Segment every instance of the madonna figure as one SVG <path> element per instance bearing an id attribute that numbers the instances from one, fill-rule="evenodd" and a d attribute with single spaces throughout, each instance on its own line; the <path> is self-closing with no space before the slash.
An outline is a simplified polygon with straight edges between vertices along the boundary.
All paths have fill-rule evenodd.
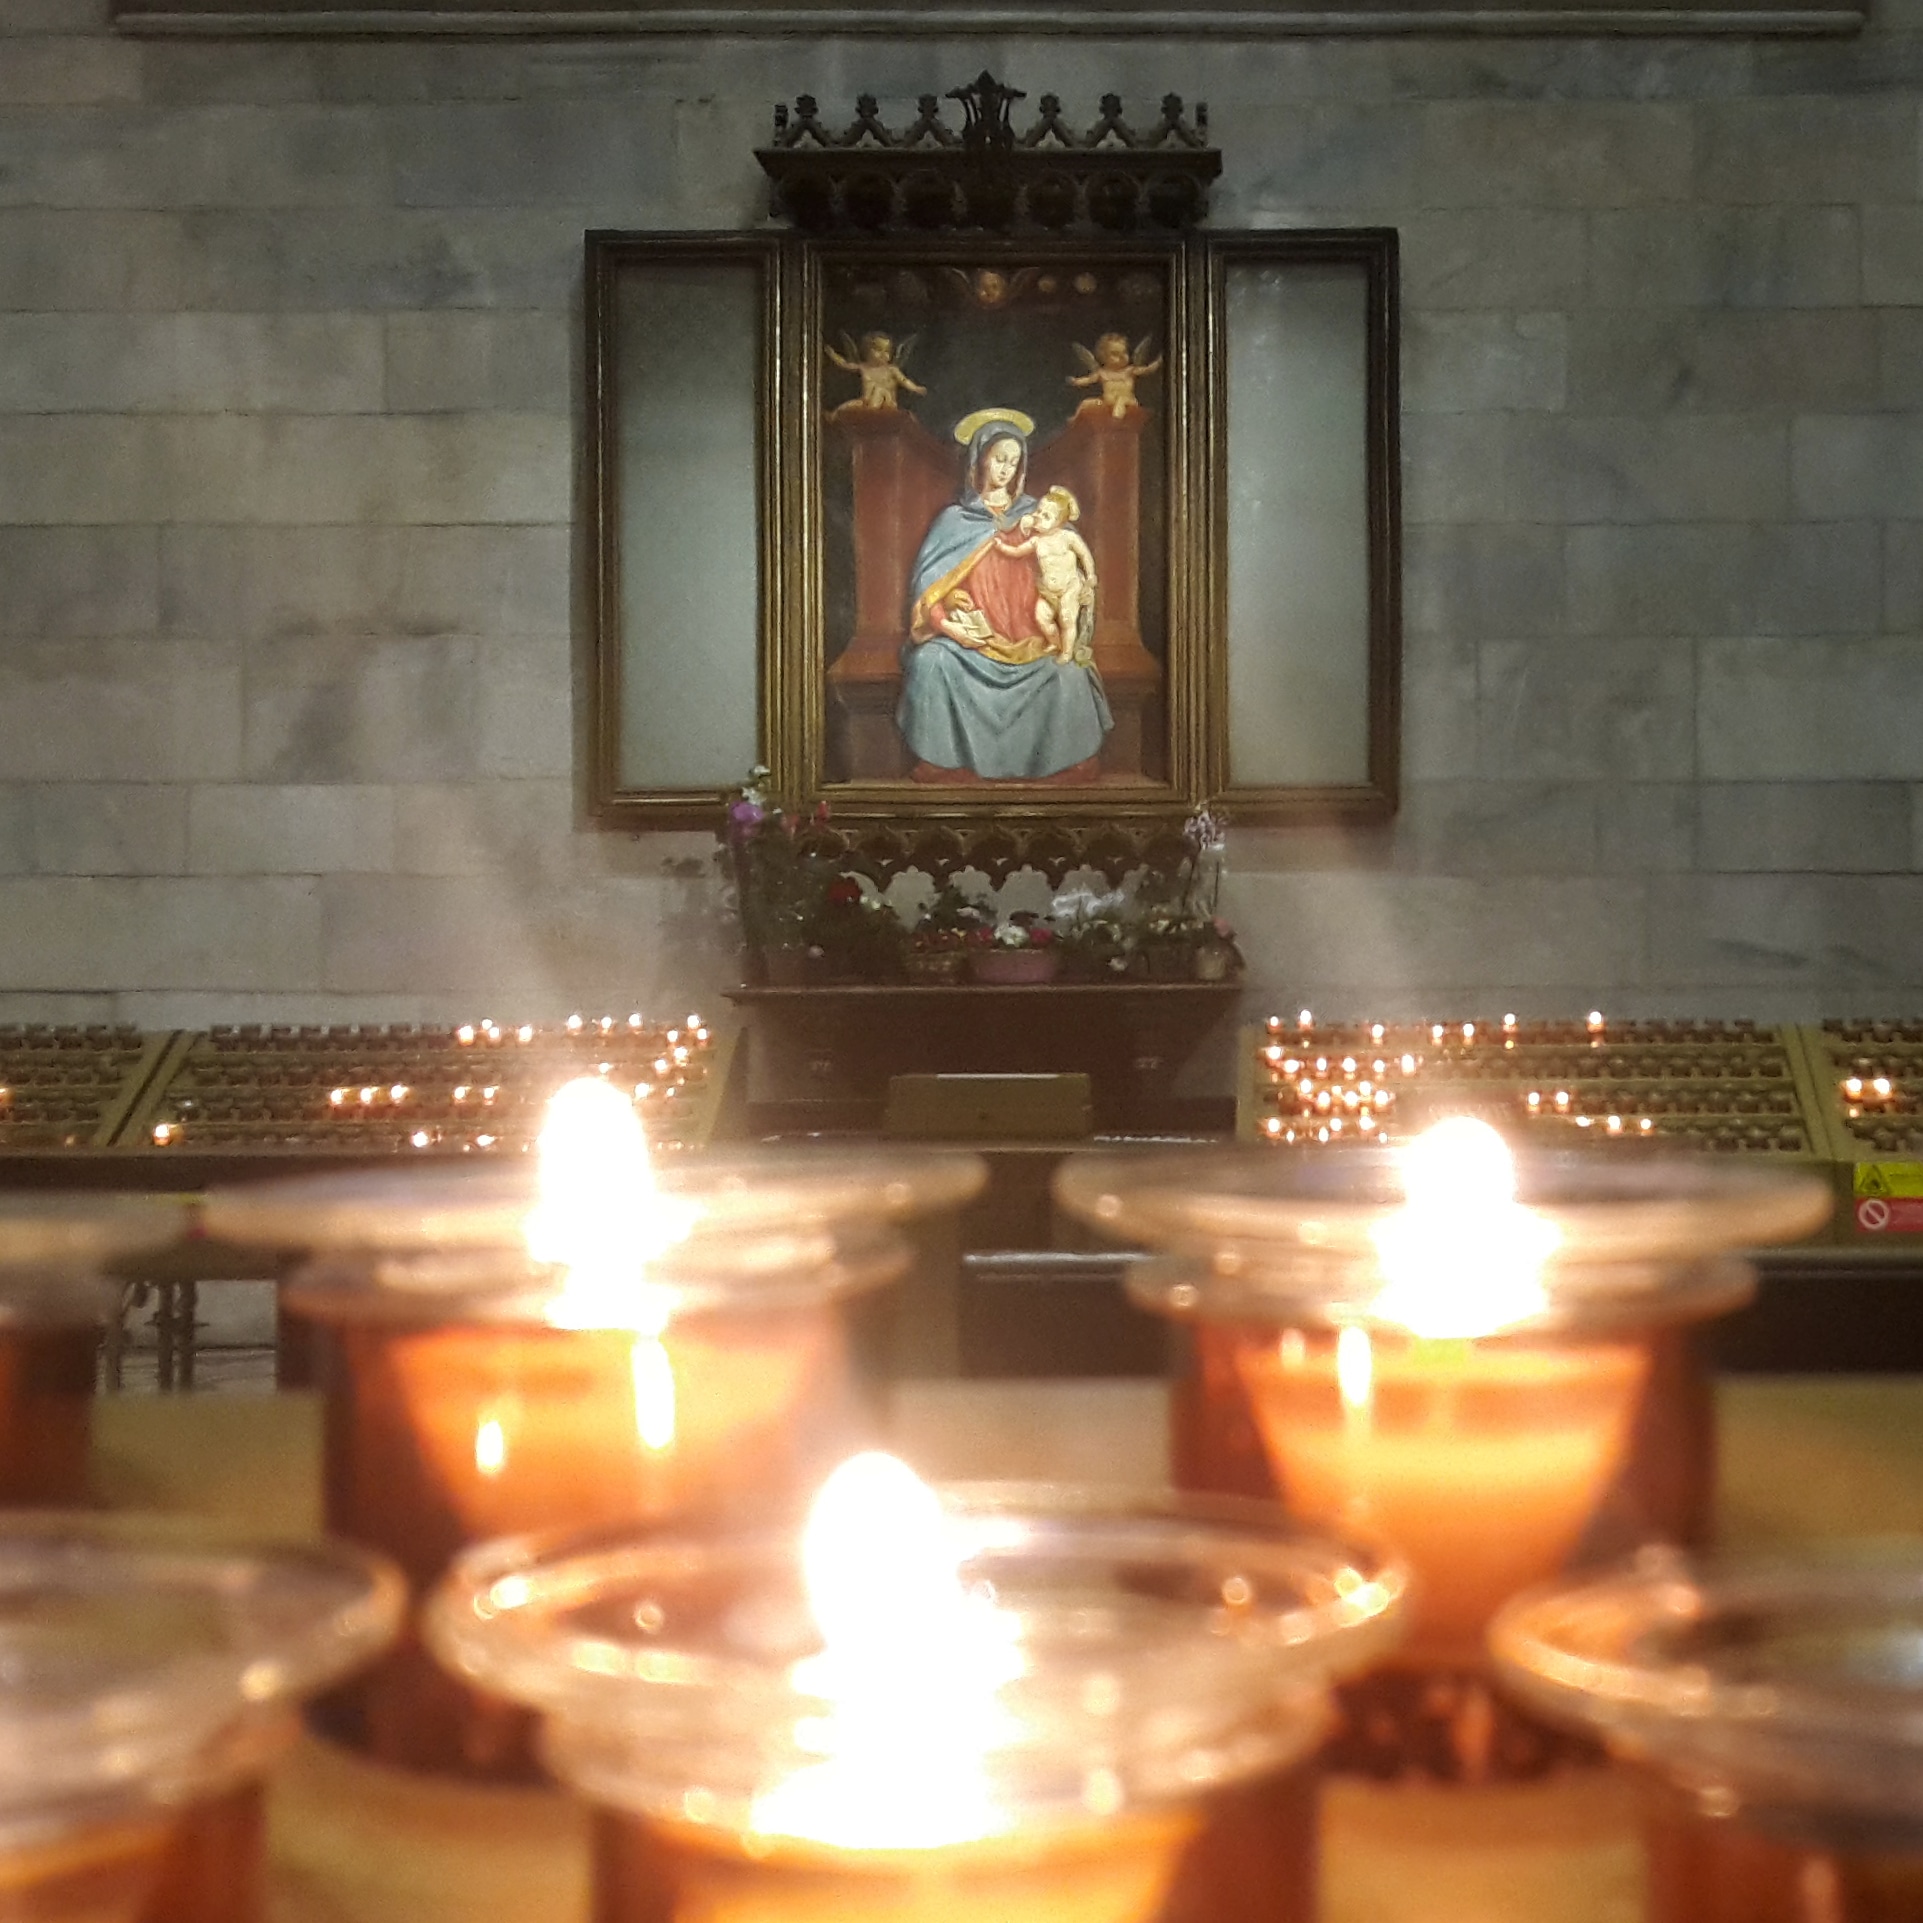
<path id="1" fill-rule="evenodd" d="M 959 499 L 936 514 L 912 565 L 909 639 L 903 650 L 898 725 L 917 761 L 930 771 L 963 770 L 988 780 L 1038 780 L 1071 772 L 1090 778 L 1113 717 L 1098 673 L 1083 651 L 1059 650 L 1047 627 L 1050 601 L 1036 557 L 1035 520 L 1040 504 L 1025 491 L 1032 420 L 1012 410 L 987 409 L 963 419 L 955 433 L 968 452 Z M 1086 609 L 1078 625 L 1093 626 Z"/>

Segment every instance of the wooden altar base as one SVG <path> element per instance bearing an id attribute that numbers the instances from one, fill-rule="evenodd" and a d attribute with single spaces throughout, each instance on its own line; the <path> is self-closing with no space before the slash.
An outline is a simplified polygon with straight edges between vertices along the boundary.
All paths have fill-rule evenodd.
<path id="1" fill-rule="evenodd" d="M 1175 1075 L 1215 1022 L 1232 1016 L 1240 991 L 1236 983 L 1056 983 L 1027 987 L 854 984 L 729 990 L 729 998 L 744 1010 L 752 1033 L 756 1102 L 817 1105 L 835 1127 L 878 1129 L 890 1077 L 905 1073 L 1087 1073 L 1092 1081 L 1094 1127 L 1100 1132 L 1157 1130 L 1183 1126 L 1186 1120 L 1171 1090 Z"/>

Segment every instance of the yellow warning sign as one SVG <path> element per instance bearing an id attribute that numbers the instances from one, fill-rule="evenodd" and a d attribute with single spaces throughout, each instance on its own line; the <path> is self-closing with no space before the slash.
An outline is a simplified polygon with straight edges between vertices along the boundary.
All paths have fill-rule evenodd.
<path id="1" fill-rule="evenodd" d="M 1923 1162 L 1869 1162 L 1854 1165 L 1854 1195 L 1860 1198 L 1923 1197 Z"/>

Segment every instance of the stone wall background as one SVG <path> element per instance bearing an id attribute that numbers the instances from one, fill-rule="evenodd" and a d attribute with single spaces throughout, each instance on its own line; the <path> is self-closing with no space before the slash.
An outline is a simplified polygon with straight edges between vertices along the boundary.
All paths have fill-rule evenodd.
<path id="1" fill-rule="evenodd" d="M 1893 0 L 1861 41 L 816 42 L 199 44 L 115 39 L 98 0 L 0 0 L 0 1019 L 385 1020 L 711 1002 L 732 969 L 706 884 L 663 874 L 706 840 L 608 835 L 581 822 L 574 783 L 574 502 L 580 236 L 587 227 L 739 225 L 758 208 L 752 147 L 777 99 L 907 95 L 990 66 L 1033 91 L 1205 98 L 1226 157 L 1222 224 L 1395 224 L 1405 276 L 1406 808 L 1384 833 L 1233 833 L 1231 909 L 1249 938 L 1255 1003 L 1326 1010 L 1815 1013 L 1923 1007 L 1923 204 L 1918 201 L 1923 4 Z"/>

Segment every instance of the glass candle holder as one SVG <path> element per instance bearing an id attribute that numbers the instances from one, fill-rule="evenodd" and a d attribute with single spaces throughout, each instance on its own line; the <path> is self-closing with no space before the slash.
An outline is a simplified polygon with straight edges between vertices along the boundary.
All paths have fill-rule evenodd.
<path id="1" fill-rule="evenodd" d="M 1592 1731 L 1645 1778 L 1649 1923 L 1914 1923 L 1923 1911 L 1923 1555 L 1913 1543 L 1798 1560 L 1694 1565 L 1677 1553 L 1649 1552 L 1626 1571 L 1512 1602 L 1492 1626 L 1491 1649 L 1503 1680 L 1544 1714 Z"/>
<path id="2" fill-rule="evenodd" d="M 941 1492 L 956 1616 L 868 1595 L 885 1617 L 832 1662 L 837 1639 L 801 1568 L 810 1553 L 793 1530 L 494 1545 L 463 1559 L 429 1612 L 429 1637 L 451 1667 L 546 1714 L 544 1747 L 554 1771 L 595 1810 L 595 1914 L 600 1923 L 976 1923 L 1311 1923 L 1315 1912 L 1315 1798 L 1307 1762 L 1326 1725 L 1328 1677 L 1366 1661 L 1393 1638 L 1404 1573 L 1394 1561 L 1293 1532 L 1271 1507 L 986 1485 Z M 926 1637 L 897 1665 L 891 1642 Z"/>
<path id="3" fill-rule="evenodd" d="M 1059 1198 L 1083 1217 L 1165 1253 L 1132 1277 L 1135 1298 L 1192 1327 L 1194 1367 L 1172 1403 L 1178 1479 L 1255 1493 L 1266 1483 L 1295 1516 L 1322 1527 L 1374 1528 L 1408 1556 L 1416 1577 L 1408 1648 L 1395 1667 L 1349 1692 L 1350 1715 L 1332 1758 L 1375 1775 L 1415 1770 L 1445 1779 L 1527 1776 L 1553 1765 L 1569 1747 L 1532 1721 L 1508 1714 L 1486 1687 L 1481 1644 L 1490 1616 L 1509 1595 L 1580 1563 L 1600 1563 L 1652 1540 L 1687 1538 L 1703 1525 L 1714 1492 L 1713 1435 L 1707 1374 L 1693 1363 L 1688 1327 L 1747 1301 L 1754 1275 L 1731 1250 L 1807 1232 L 1829 1207 L 1821 1181 L 1712 1162 L 1550 1153 L 1516 1158 L 1516 1197 L 1497 1217 L 1447 1211 L 1436 1226 L 1409 1214 L 1400 1158 L 1377 1150 L 1318 1156 L 1260 1151 L 1073 1159 L 1058 1176 Z M 1486 1334 L 1416 1332 L 1396 1280 L 1398 1232 L 1416 1221 L 1419 1256 L 1472 1287 L 1493 1279 L 1521 1288 Z M 1521 1272 L 1508 1238 L 1517 1235 L 1540 1252 Z"/>
<path id="4" fill-rule="evenodd" d="M 359 1176 L 236 1191 L 209 1199 L 209 1230 L 231 1240 L 322 1250 L 284 1291 L 288 1304 L 323 1330 L 325 1517 L 331 1531 L 393 1557 L 422 1596 L 465 1546 L 526 1530 L 782 1509 L 873 1426 L 862 1357 L 880 1346 L 877 1290 L 900 1274 L 907 1258 L 893 1221 L 966 1198 L 984 1178 L 977 1158 L 928 1154 L 851 1158 L 786 1154 L 679 1162 L 658 1175 L 661 1196 L 687 1211 L 684 1237 L 647 1264 L 633 1291 L 579 1298 L 568 1269 L 531 1258 L 523 1230 L 538 1198 L 531 1175 Z M 486 1779 L 525 1780 L 538 1774 L 522 1712 L 463 1688 L 428 1658 L 411 1627 L 393 1653 L 318 1709 L 319 1726 L 338 1740 L 405 1767 Z"/>
<path id="5" fill-rule="evenodd" d="M 51 1515 L 0 1517 L 0 1914 L 23 1923 L 257 1923 L 262 1909 L 261 1779 L 297 1728 L 290 1705 L 379 1649 L 397 1627 L 404 1593 L 397 1573 L 346 1547 L 237 1545 L 157 1522 Z"/>
<path id="6" fill-rule="evenodd" d="M 55 1195 L 0 1199 L 0 1508 L 72 1506 L 87 1497 L 92 1405 L 102 1328 L 117 1307 L 118 1284 L 103 1271 L 110 1261 L 177 1240 L 185 1224 L 184 1208 L 160 1198 L 107 1198 Z"/>

